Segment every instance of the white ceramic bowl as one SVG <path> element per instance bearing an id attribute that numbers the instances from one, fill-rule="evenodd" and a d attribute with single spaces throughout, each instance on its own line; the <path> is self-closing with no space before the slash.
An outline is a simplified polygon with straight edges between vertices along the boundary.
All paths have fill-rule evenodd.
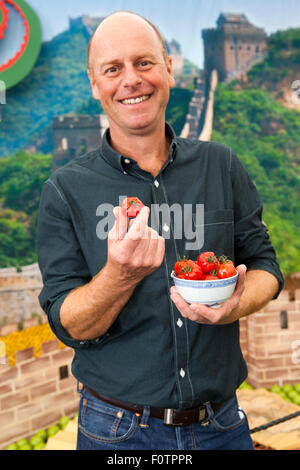
<path id="1" fill-rule="evenodd" d="M 177 290 L 187 303 L 198 303 L 206 305 L 213 308 L 219 308 L 223 302 L 227 300 L 233 293 L 237 280 L 238 272 L 233 276 L 229 278 L 214 280 L 189 280 L 178 278 L 173 270 L 171 275 Z"/>

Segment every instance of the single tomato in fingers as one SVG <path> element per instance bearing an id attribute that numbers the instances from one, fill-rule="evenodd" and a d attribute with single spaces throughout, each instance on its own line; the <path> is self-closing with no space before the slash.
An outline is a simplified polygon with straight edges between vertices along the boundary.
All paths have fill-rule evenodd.
<path id="1" fill-rule="evenodd" d="M 122 205 L 122 210 L 123 214 L 130 218 L 135 218 L 138 214 L 144 205 L 141 200 L 137 197 L 128 197 L 123 200 Z"/>

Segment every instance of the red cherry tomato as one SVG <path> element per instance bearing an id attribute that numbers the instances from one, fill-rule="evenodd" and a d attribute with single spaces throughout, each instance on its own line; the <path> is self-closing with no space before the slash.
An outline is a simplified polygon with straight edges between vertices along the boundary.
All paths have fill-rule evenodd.
<path id="1" fill-rule="evenodd" d="M 195 263 L 191 266 L 187 266 L 183 274 L 184 278 L 190 280 L 201 280 L 203 275 L 202 269 L 201 268 L 198 264 L 194 262 Z"/>
<path id="2" fill-rule="evenodd" d="M 132 218 L 136 217 L 144 205 L 143 204 L 138 197 L 128 197 L 123 200 L 122 205 L 122 213 L 128 217 Z"/>
<path id="3" fill-rule="evenodd" d="M 202 280 L 219 280 L 219 277 L 214 275 L 206 274 L 202 277 Z"/>
<path id="4" fill-rule="evenodd" d="M 192 266 L 194 263 L 195 262 L 191 260 L 186 258 L 181 259 L 181 258 L 175 263 L 174 268 L 174 270 L 177 275 L 179 274 L 183 274 L 185 270 L 188 266 Z"/>
<path id="5" fill-rule="evenodd" d="M 233 262 L 226 257 L 228 256 L 222 255 L 218 258 L 219 264 L 219 266 L 217 270 L 217 274 L 220 279 L 222 279 L 234 276 L 236 273 L 236 269 Z"/>
<path id="6" fill-rule="evenodd" d="M 197 263 L 201 268 L 204 274 L 208 274 L 209 273 L 218 267 L 218 260 L 216 257 L 214 252 L 204 252 L 199 255 L 197 259 Z"/>

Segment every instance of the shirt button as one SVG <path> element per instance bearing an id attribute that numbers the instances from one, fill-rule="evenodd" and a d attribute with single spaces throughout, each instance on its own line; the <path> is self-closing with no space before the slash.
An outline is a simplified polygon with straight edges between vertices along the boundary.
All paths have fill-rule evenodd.
<path id="1" fill-rule="evenodd" d="M 130 160 L 126 158 L 125 157 L 124 162 L 127 164 L 131 163 L 130 162 Z"/>
<path id="2" fill-rule="evenodd" d="M 182 369 L 181 367 L 180 372 L 180 374 L 183 379 L 185 375 L 185 373 L 184 369 Z"/>
<path id="3" fill-rule="evenodd" d="M 183 323 L 181 319 L 179 318 L 177 322 L 177 325 L 180 329 L 182 327 Z"/>
<path id="4" fill-rule="evenodd" d="M 159 183 L 156 179 L 154 182 L 154 185 L 157 187 L 159 187 Z"/>
<path id="5" fill-rule="evenodd" d="M 164 224 L 163 229 L 166 233 L 167 232 L 169 231 L 169 226 L 166 224 Z"/>

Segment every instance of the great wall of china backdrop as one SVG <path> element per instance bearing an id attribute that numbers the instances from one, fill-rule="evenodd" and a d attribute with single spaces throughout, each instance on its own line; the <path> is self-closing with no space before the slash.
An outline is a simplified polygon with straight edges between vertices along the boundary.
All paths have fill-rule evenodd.
<path id="1" fill-rule="evenodd" d="M 4 448 L 10 443 L 22 437 L 30 437 L 40 429 L 56 424 L 62 415 L 73 416 L 77 410 L 78 396 L 76 390 L 76 383 L 71 372 L 73 351 L 59 342 L 47 328 L 47 319 L 38 302 L 38 295 L 42 287 L 42 279 L 37 263 L 0 269 L 0 338 L 13 338 L 12 342 L 20 341 L 18 348 L 2 348 L 0 354 L 0 448 Z M 257 63 L 262 62 L 267 54 L 266 34 L 263 30 L 252 25 L 244 15 L 230 14 L 221 14 L 217 20 L 217 27 L 201 31 L 205 47 L 205 65 L 203 71 L 192 70 L 189 77 L 183 76 L 184 59 L 181 54 L 179 45 L 175 40 L 168 43 L 169 52 L 172 56 L 175 66 L 175 74 L 178 88 L 186 88 L 193 82 L 193 90 L 185 120 L 181 128 L 181 135 L 194 139 L 210 140 L 214 126 L 214 95 L 219 83 L 229 83 L 237 79 L 242 83 L 247 83 L 249 70 Z M 269 387 L 275 384 L 295 384 L 300 382 L 300 273 L 291 273 L 280 296 L 261 311 L 241 321 L 240 326 L 241 345 L 249 370 L 248 383 L 255 387 Z M 53 151 L 52 172 L 76 156 L 98 146 L 107 124 L 106 116 L 101 113 L 92 115 L 83 114 L 59 114 L 51 120 L 51 130 Z M 88 39 L 101 19 L 84 16 L 70 21 L 70 31 L 82 26 Z M 27 331 L 31 334 L 30 341 L 20 334 Z M 28 150 L 35 151 L 39 149 L 30 143 Z M 33 344 L 32 339 L 35 335 L 39 336 Z"/>

